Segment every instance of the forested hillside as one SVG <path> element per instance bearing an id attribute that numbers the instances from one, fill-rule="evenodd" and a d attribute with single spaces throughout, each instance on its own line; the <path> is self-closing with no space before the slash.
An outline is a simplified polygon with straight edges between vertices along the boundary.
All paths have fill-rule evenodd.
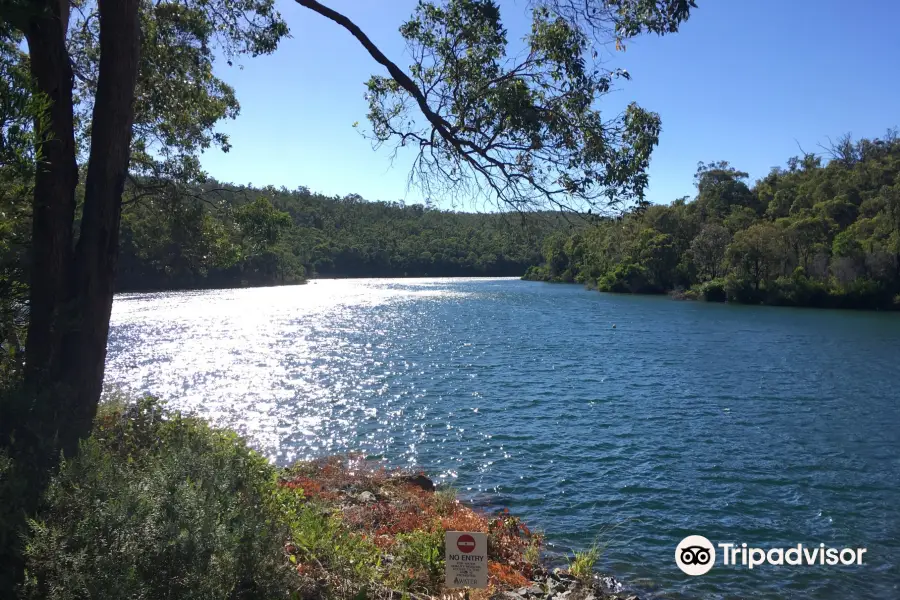
<path id="1" fill-rule="evenodd" d="M 514 215 L 464 213 L 439 210 L 421 205 L 366 201 L 354 195 L 341 199 L 315 194 L 304 188 L 293 191 L 208 184 L 194 194 L 154 194 L 127 205 L 123 215 L 123 230 L 118 282 L 119 290 L 137 290 L 255 285 L 298 282 L 309 276 L 340 277 L 465 276 L 521 276 L 529 266 L 539 263 L 541 242 L 558 221 L 550 214 Z"/>
<path id="2" fill-rule="evenodd" d="M 582 282 L 603 291 L 633 293 L 674 293 L 679 296 L 750 303 L 826 307 L 897 308 L 900 303 L 900 142 L 894 130 L 881 139 L 853 141 L 847 136 L 828 148 L 824 158 L 811 154 L 789 160 L 786 168 L 777 168 L 751 186 L 747 184 L 748 175 L 723 162 L 700 164 L 695 175 L 697 194 L 693 200 L 681 199 L 669 205 L 643 205 L 621 218 L 601 221 L 570 234 L 554 233 L 543 244 L 544 263 L 528 272 L 529 279 Z"/>

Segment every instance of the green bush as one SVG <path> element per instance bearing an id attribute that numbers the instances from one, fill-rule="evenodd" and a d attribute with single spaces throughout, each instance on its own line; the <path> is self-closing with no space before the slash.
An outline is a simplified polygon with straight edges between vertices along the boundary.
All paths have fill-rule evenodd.
<path id="1" fill-rule="evenodd" d="M 290 598 L 296 575 L 282 547 L 290 534 L 274 468 L 233 433 L 216 430 L 199 420 L 165 412 L 149 397 L 126 409 L 107 410 L 99 416 L 94 436 L 82 443 L 78 456 L 63 463 L 46 494 L 40 521 L 32 521 L 26 552 L 27 576 L 22 595 L 26 598 L 243 599 Z"/>
<path id="2" fill-rule="evenodd" d="M 893 303 L 893 293 L 889 286 L 882 282 L 861 277 L 832 291 L 832 301 L 835 306 L 841 308 L 862 308 L 869 309 L 885 307 L 891 307 Z"/>
<path id="3" fill-rule="evenodd" d="M 770 284 L 767 289 L 768 303 L 775 305 L 825 307 L 831 302 L 827 287 L 823 282 L 810 279 L 805 274 L 802 268 L 798 267 L 791 277 L 780 277 Z"/>
<path id="4" fill-rule="evenodd" d="M 405 533 L 397 535 L 397 557 L 400 564 L 412 572 L 421 574 L 425 580 L 415 582 L 411 581 L 405 583 L 403 587 L 408 590 L 426 593 L 432 593 L 438 590 L 442 584 L 444 572 L 444 534 L 442 530 L 428 531 L 417 530 L 409 533 Z"/>
<path id="5" fill-rule="evenodd" d="M 711 302 L 725 302 L 727 299 L 726 287 L 727 283 L 725 279 L 721 278 L 705 282 L 698 287 L 699 296 L 704 300 Z"/>
<path id="6" fill-rule="evenodd" d="M 640 265 L 632 264 L 620 264 L 613 271 L 608 273 L 599 279 L 597 284 L 599 291 L 618 293 L 648 293 L 654 291 L 649 284 L 649 279 L 646 268 Z"/>
<path id="7" fill-rule="evenodd" d="M 725 288 L 726 300 L 729 302 L 735 302 L 745 304 L 759 304 L 762 302 L 764 295 L 761 291 L 756 289 L 749 281 L 740 277 L 730 274 L 725 279 Z"/>
<path id="8" fill-rule="evenodd" d="M 328 507 L 311 501 L 282 512 L 289 517 L 291 525 L 291 545 L 296 553 L 295 559 L 303 563 L 311 563 L 319 565 L 333 575 L 339 577 L 343 584 L 365 584 L 375 579 L 381 564 L 381 551 L 372 542 L 342 526 L 340 519 L 334 517 Z M 292 493 L 286 490 L 286 496 Z"/>
<path id="9" fill-rule="evenodd" d="M 538 281 L 547 281 L 551 278 L 548 269 L 544 266 L 530 266 L 522 278 L 523 280 Z"/>

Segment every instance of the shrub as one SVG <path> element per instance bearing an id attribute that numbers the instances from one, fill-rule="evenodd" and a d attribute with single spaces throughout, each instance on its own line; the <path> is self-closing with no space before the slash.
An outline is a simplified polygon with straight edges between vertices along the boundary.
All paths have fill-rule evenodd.
<path id="1" fill-rule="evenodd" d="M 569 573 L 573 576 L 583 581 L 590 580 L 593 576 L 594 567 L 600 555 L 600 550 L 598 545 L 595 544 L 583 552 L 575 552 L 574 557 L 569 563 Z"/>
<path id="2" fill-rule="evenodd" d="M 147 398 L 125 410 L 107 410 L 99 416 L 94 436 L 82 443 L 78 456 L 63 463 L 45 495 L 41 520 L 32 522 L 26 550 L 27 572 L 23 598 L 136 598 L 147 599 L 180 598 L 265 599 L 290 597 L 296 576 L 282 547 L 290 532 L 284 517 L 286 497 L 276 486 L 276 470 L 235 434 L 217 430 L 199 420 L 164 412 L 156 401 Z"/>
<path id="3" fill-rule="evenodd" d="M 804 306 L 823 307 L 828 305 L 830 301 L 827 286 L 822 282 L 810 279 L 805 274 L 802 268 L 798 267 L 791 277 L 780 277 L 770 284 L 767 289 L 768 299 L 769 304 L 789 306 Z"/>
<path id="4" fill-rule="evenodd" d="M 758 304 L 762 302 L 763 294 L 752 286 L 750 282 L 745 279 L 732 275 L 726 276 L 724 285 L 726 298 L 727 302 L 735 302 L 745 304 Z"/>
<path id="5" fill-rule="evenodd" d="M 420 591 L 426 593 L 433 593 L 439 590 L 443 584 L 444 566 L 444 532 L 440 530 L 430 531 L 420 531 L 397 535 L 397 542 L 395 547 L 400 567 L 406 569 L 409 574 L 418 574 L 418 580 L 412 580 L 404 583 L 403 588 L 407 591 Z"/>
<path id="6" fill-rule="evenodd" d="M 698 291 L 700 297 L 704 300 L 711 302 L 725 302 L 727 299 L 726 287 L 727 283 L 725 279 L 720 278 L 708 281 L 700 285 Z"/>
<path id="7" fill-rule="evenodd" d="M 548 270 L 545 266 L 531 266 L 526 270 L 526 274 L 521 279 L 535 281 L 548 281 L 551 277 Z"/>
<path id="8" fill-rule="evenodd" d="M 838 288 L 832 293 L 833 303 L 840 308 L 860 308 L 869 309 L 885 307 L 891 307 L 893 300 L 893 295 L 889 287 L 881 282 L 866 278 L 860 277 Z"/>
<path id="9" fill-rule="evenodd" d="M 348 530 L 332 513 L 327 507 L 316 502 L 302 504 L 290 512 L 291 540 L 287 545 L 293 563 L 297 564 L 298 572 L 309 574 L 326 581 L 334 589 L 342 586 L 363 584 L 373 579 L 380 565 L 381 550 L 371 541 L 364 536 Z M 291 495 L 292 491 L 285 489 L 284 494 Z M 335 594 L 341 598 L 346 594 Z"/>
<path id="10" fill-rule="evenodd" d="M 641 293 L 653 291 L 649 284 L 649 280 L 646 268 L 642 266 L 634 264 L 619 264 L 613 271 L 606 274 L 598 280 L 597 285 L 599 291 L 619 293 Z"/>

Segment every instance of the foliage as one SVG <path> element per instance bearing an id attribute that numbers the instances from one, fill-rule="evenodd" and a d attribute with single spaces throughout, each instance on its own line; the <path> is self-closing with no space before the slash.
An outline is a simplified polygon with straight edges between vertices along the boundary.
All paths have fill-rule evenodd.
<path id="1" fill-rule="evenodd" d="M 125 208 L 119 273 L 119 290 L 212 287 L 288 283 L 301 280 L 306 274 L 330 277 L 425 276 L 521 276 L 529 265 L 538 262 L 541 239 L 564 223 L 558 215 L 547 213 L 520 216 L 455 212 L 393 202 L 367 202 L 358 196 L 336 198 L 315 194 L 304 188 L 295 190 L 241 187 L 210 183 L 173 199 L 166 194 L 149 196 Z"/>
<path id="2" fill-rule="evenodd" d="M 397 535 L 395 551 L 398 559 L 398 567 L 417 574 L 417 578 L 411 578 L 404 582 L 404 589 L 426 592 L 439 589 L 442 585 L 444 573 L 444 532 L 440 530 L 429 531 L 425 530 L 417 530 L 409 533 L 405 533 Z"/>
<path id="3" fill-rule="evenodd" d="M 28 598 L 267 598 L 290 597 L 293 574 L 282 547 L 289 530 L 273 467 L 246 446 L 235 434 L 213 429 L 201 421 L 162 410 L 154 400 L 147 398 L 123 411 L 102 411 L 93 436 L 82 443 L 78 456 L 65 460 L 46 494 L 45 508 L 32 524 L 27 547 L 27 579 L 22 596 Z"/>
<path id="4" fill-rule="evenodd" d="M 430 195 L 482 195 L 502 207 L 518 210 L 546 207 L 590 206 L 599 209 L 643 198 L 650 155 L 660 133 L 660 117 L 632 103 L 616 118 L 601 117 L 597 104 L 618 80 L 631 79 L 627 71 L 592 64 L 590 37 L 601 29 L 614 29 L 617 42 L 645 31 L 672 32 L 686 19 L 693 5 L 691 1 L 593 3 L 533 2 L 532 25 L 520 56 L 511 51 L 497 4 L 492 0 L 449 0 L 439 3 L 420 1 L 413 17 L 399 28 L 414 61 L 407 75 L 368 45 L 369 52 L 388 68 L 391 77 L 373 76 L 367 83 L 371 137 L 378 146 L 388 142 L 417 149 L 411 178 Z M 326 15 L 354 31 L 341 18 L 301 0 L 301 4 Z M 597 18 L 598 9 L 607 14 L 615 7 L 616 18 Z M 368 42 L 355 32 L 365 46 Z"/>
<path id="5" fill-rule="evenodd" d="M 852 141 L 845 136 L 829 162 L 811 155 L 789 159 L 787 169 L 776 168 L 752 186 L 745 184 L 746 174 L 724 162 L 701 163 L 695 176 L 698 193 L 693 202 L 682 198 L 669 205 L 642 206 L 617 219 L 602 219 L 591 226 L 585 225 L 563 238 L 550 237 L 543 247 L 543 265 L 529 269 L 526 278 L 592 282 L 602 291 L 633 293 L 659 293 L 681 289 L 680 297 L 699 297 L 707 300 L 799 306 L 896 309 L 894 299 L 900 291 L 900 140 L 892 129 L 883 139 Z"/>
<path id="6" fill-rule="evenodd" d="M 619 293 L 646 293 L 654 291 L 650 285 L 647 270 L 644 266 L 637 264 L 630 263 L 617 265 L 615 269 L 598 280 L 597 286 L 599 291 Z"/>
<path id="7" fill-rule="evenodd" d="M 305 501 L 302 518 L 297 520 L 291 550 L 295 553 L 299 570 L 307 577 L 315 578 L 338 596 L 352 596 L 359 588 L 347 587 L 346 582 L 366 581 L 400 591 L 436 595 L 443 590 L 444 535 L 446 531 L 480 531 L 488 534 L 489 581 L 493 591 L 521 587 L 537 566 L 543 536 L 533 533 L 517 518 L 504 511 L 491 518 L 476 512 L 459 502 L 452 490 L 426 491 L 410 483 L 407 474 L 374 467 L 358 456 L 352 455 L 299 463 L 285 470 L 280 483 L 284 489 L 302 491 Z M 344 573 L 343 583 L 336 573 Z"/>
<path id="8" fill-rule="evenodd" d="M 583 551 L 576 551 L 573 558 L 569 562 L 569 573 L 575 577 L 584 581 L 588 581 L 593 578 L 594 571 L 594 567 L 600 555 L 600 550 L 599 545 L 595 544 Z"/>
<path id="9" fill-rule="evenodd" d="M 92 436 L 82 442 L 78 456 L 64 460 L 43 498 L 42 509 L 30 525 L 25 553 L 27 577 L 19 591 L 22 598 L 241 598 L 318 597 L 357 598 L 369 592 L 391 594 L 390 590 L 435 595 L 443 590 L 444 535 L 446 531 L 482 531 L 488 534 L 489 593 L 524 586 L 538 568 L 543 538 L 506 510 L 488 518 L 459 502 L 450 488 L 431 493 L 414 484 L 408 472 L 386 470 L 355 455 L 330 457 L 276 469 L 232 433 L 210 427 L 202 421 L 170 411 L 150 396 L 136 402 L 116 397 L 101 406 Z M 19 492 L 12 462 L 0 451 L 0 497 L 11 498 Z M 16 535 L 9 512 L 14 503 L 0 504 L 0 535 Z"/>
<path id="10" fill-rule="evenodd" d="M 206 179 L 199 163 L 199 154 L 213 145 L 227 152 L 230 147 L 227 135 L 216 131 L 217 124 L 224 119 L 234 119 L 241 110 L 233 89 L 213 72 L 216 57 L 224 58 L 229 66 L 244 55 L 270 54 L 288 33 L 287 26 L 275 8 L 275 0 L 189 0 L 156 2 L 143 0 L 140 7 L 142 43 L 135 101 L 136 116 L 133 131 L 131 166 L 132 182 L 141 181 L 144 187 L 162 188 L 173 182 L 197 182 Z M 99 12 L 96 2 L 75 2 L 69 29 L 69 48 L 76 77 L 81 144 L 86 151 L 99 67 Z"/>

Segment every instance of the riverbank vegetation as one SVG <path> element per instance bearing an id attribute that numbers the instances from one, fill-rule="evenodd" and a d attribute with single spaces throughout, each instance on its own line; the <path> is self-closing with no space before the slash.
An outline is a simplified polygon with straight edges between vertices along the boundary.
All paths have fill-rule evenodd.
<path id="1" fill-rule="evenodd" d="M 367 201 L 355 194 L 342 198 L 328 197 L 302 188 L 294 190 L 225 185 L 209 181 L 190 193 L 159 194 L 124 209 L 122 227 L 123 235 L 117 282 L 119 290 L 172 289 L 291 283 L 307 277 L 520 276 L 540 259 L 540 244 L 547 232 L 559 226 L 560 218 L 550 213 L 519 215 L 456 212 L 425 205 Z"/>
<path id="2" fill-rule="evenodd" d="M 472 595 L 483 598 L 529 585 L 543 569 L 540 559 L 542 535 L 531 532 L 522 521 L 505 511 L 492 515 L 477 513 L 460 502 L 452 489 L 438 489 L 422 474 L 386 469 L 359 456 L 338 456 L 276 468 L 233 433 L 214 428 L 201 420 L 168 410 L 150 397 L 129 404 L 102 404 L 90 438 L 82 441 L 78 455 L 64 460 L 42 499 L 40 513 L 28 523 L 25 549 L 26 579 L 18 590 L 21 598 L 47 599 L 108 598 L 343 598 L 350 599 L 433 596 L 443 593 L 444 531 L 485 531 L 489 541 L 489 589 Z M 0 496 L 7 501 L 16 484 L 15 465 L 0 461 Z M 3 575 L 11 578 L 10 565 L 3 564 Z"/>
<path id="3" fill-rule="evenodd" d="M 678 297 L 742 303 L 845 308 L 900 309 L 900 139 L 894 130 L 882 138 L 855 142 L 847 135 L 829 147 L 825 158 L 811 154 L 789 160 L 786 168 L 777 168 L 750 186 L 746 174 L 725 162 L 701 163 L 695 175 L 697 194 L 693 200 L 680 199 L 669 205 L 641 205 L 619 218 L 599 220 L 572 233 L 555 232 L 543 242 L 543 264 L 528 271 L 526 279 L 583 283 L 602 291 L 626 293 L 672 293 Z"/>

